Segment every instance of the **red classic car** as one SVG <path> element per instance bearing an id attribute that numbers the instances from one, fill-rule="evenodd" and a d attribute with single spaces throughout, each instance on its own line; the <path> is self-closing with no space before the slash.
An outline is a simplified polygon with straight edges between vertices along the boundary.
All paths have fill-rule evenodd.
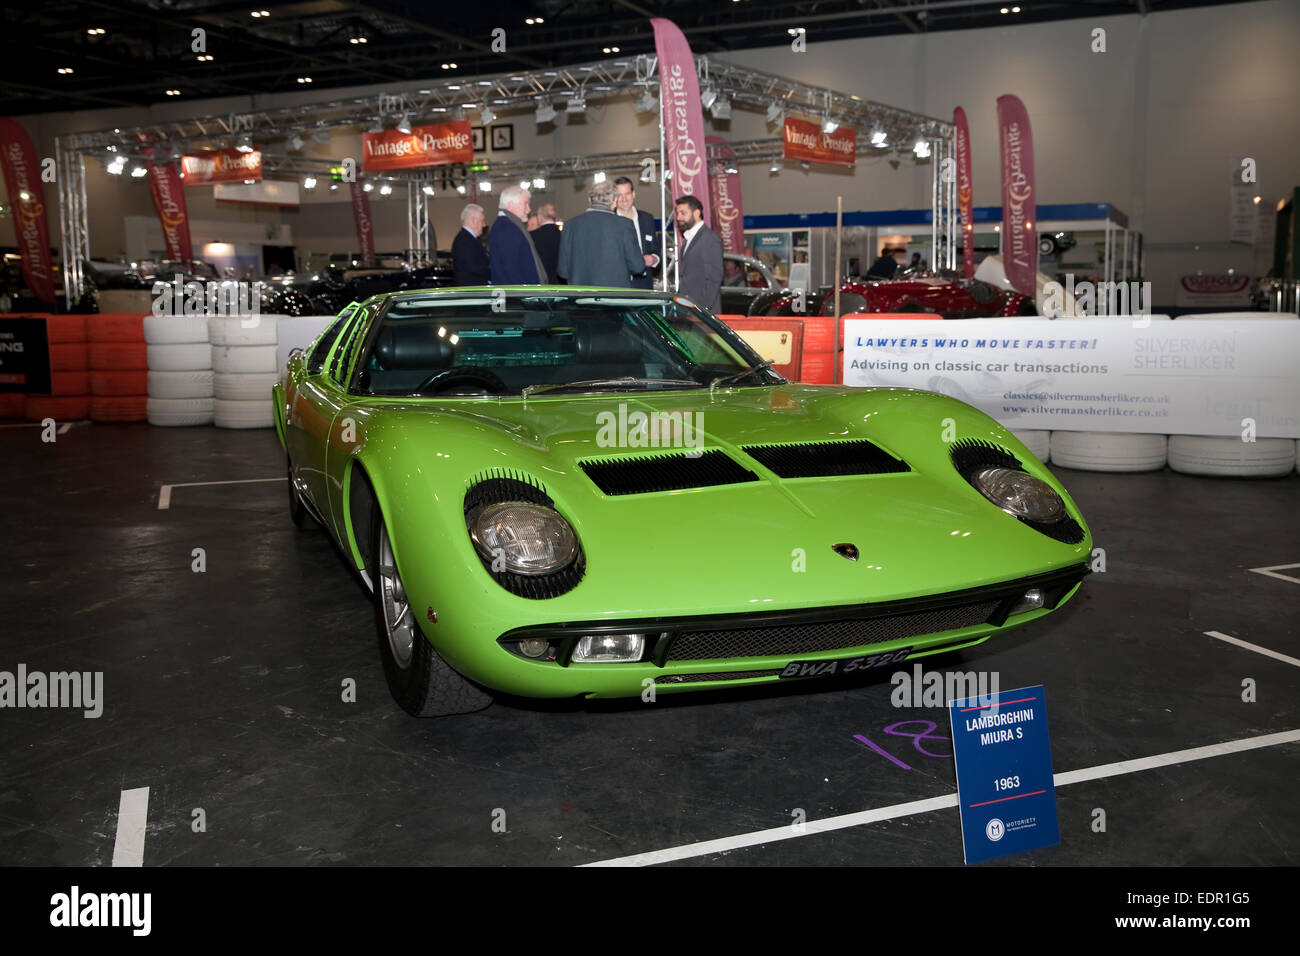
<path id="1" fill-rule="evenodd" d="M 946 319 L 1025 316 L 1038 314 L 1034 300 L 979 280 L 968 280 L 936 276 L 914 275 L 892 280 L 848 279 L 840 286 L 840 313 L 925 313 L 942 315 Z M 750 314 L 777 315 L 794 315 L 799 313 L 795 299 L 788 293 L 770 294 L 757 302 Z M 829 290 L 806 296 L 804 314 L 830 315 L 834 313 L 834 295 Z"/>

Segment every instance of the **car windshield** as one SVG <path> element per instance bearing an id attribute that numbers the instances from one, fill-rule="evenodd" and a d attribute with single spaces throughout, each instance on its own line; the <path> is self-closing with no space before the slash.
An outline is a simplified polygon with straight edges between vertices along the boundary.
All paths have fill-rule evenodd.
<path id="1" fill-rule="evenodd" d="M 732 386 L 770 385 L 782 382 L 734 331 L 684 298 L 665 295 L 525 291 L 504 289 L 452 296 L 396 296 L 382 316 L 361 363 L 360 391 L 383 395 L 434 394 L 499 394 L 506 395 L 704 388 L 724 377 Z"/>

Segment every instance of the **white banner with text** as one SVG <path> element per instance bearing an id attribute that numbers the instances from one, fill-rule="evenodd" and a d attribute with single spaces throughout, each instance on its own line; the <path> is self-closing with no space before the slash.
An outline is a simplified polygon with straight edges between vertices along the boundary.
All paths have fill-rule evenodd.
<path id="1" fill-rule="evenodd" d="M 1300 321 L 1284 319 L 1170 321 L 1164 315 L 1061 321 L 1022 319 L 983 319 L 955 321 L 847 319 L 844 324 L 843 381 L 846 385 L 910 387 L 941 392 L 971 404 L 1010 428 L 1201 435 L 1300 438 Z"/>

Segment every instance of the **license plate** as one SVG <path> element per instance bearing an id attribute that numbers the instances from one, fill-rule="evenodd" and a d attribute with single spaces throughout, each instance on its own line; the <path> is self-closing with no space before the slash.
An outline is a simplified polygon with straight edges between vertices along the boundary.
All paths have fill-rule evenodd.
<path id="1" fill-rule="evenodd" d="M 844 659 L 807 661 L 793 661 L 786 665 L 778 676 L 783 679 L 822 677 L 837 675 L 845 675 L 864 670 L 886 666 L 902 661 L 910 654 L 913 648 L 909 647 L 893 651 Z"/>

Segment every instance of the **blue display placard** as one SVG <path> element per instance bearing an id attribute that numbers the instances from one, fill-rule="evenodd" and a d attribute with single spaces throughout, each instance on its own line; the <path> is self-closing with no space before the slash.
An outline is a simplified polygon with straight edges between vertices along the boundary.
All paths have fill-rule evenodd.
<path id="1" fill-rule="evenodd" d="M 961 818 L 965 861 L 970 864 L 1060 843 L 1044 688 L 1038 686 L 950 702 L 949 707 Z"/>

